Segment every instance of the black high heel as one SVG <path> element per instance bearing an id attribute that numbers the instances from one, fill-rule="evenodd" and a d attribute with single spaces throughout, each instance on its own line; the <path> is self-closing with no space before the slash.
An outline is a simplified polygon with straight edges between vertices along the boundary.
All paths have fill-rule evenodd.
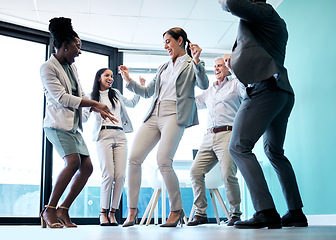
<path id="1" fill-rule="evenodd" d="M 111 224 L 108 217 L 107 218 L 108 220 L 108 222 L 106 223 L 102 223 L 101 220 L 100 221 L 100 226 L 111 226 Z M 105 214 L 107 216 L 108 212 L 108 210 L 104 211 L 101 211 L 100 214 L 101 216 L 101 214 Z M 99 217 L 100 220 L 100 216 Z"/>
<path id="2" fill-rule="evenodd" d="M 129 221 L 127 222 L 125 221 L 122 226 L 125 227 L 129 227 L 135 225 L 135 223 L 138 223 L 138 218 L 139 210 L 137 207 L 135 216 L 133 220 L 134 221 Z"/>
<path id="3" fill-rule="evenodd" d="M 184 211 L 183 210 L 182 208 L 180 214 L 180 215 L 178 219 L 175 222 L 171 223 L 167 223 L 167 222 L 163 224 L 160 225 L 160 227 L 176 227 L 180 221 L 181 227 L 183 227 L 183 219 L 185 215 Z"/>
<path id="4" fill-rule="evenodd" d="M 118 222 L 112 222 L 110 218 L 112 212 L 112 214 L 115 214 L 115 211 L 111 211 L 110 209 L 108 219 L 110 223 L 110 226 L 118 226 L 119 225 Z"/>

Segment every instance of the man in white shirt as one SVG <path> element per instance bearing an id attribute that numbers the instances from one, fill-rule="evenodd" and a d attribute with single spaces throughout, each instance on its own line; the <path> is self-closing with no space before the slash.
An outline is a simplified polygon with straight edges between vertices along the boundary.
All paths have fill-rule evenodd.
<path id="1" fill-rule="evenodd" d="M 217 81 L 200 95 L 196 97 L 196 104 L 198 109 L 208 108 L 207 132 L 199 149 L 191 168 L 191 175 L 194 198 L 194 203 L 196 211 L 193 220 L 187 223 L 188 226 L 194 226 L 208 222 L 206 213 L 207 205 L 205 182 L 205 176 L 219 161 L 221 174 L 224 184 L 228 201 L 230 205 L 230 218 L 227 223 L 228 226 L 233 226 L 234 222 L 240 220 L 241 213 L 240 208 L 241 201 L 239 184 L 236 175 L 237 171 L 237 167 L 231 158 L 228 150 L 234 118 L 238 110 L 243 99 L 247 96 L 245 86 L 234 76 L 229 74 L 229 69 L 225 64 L 230 58 L 229 54 L 215 60 L 215 69 L 214 71 Z"/>

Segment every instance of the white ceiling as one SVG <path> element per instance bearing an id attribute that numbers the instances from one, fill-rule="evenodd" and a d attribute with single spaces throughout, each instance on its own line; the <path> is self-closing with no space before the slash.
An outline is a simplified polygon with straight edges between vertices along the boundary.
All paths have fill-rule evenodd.
<path id="1" fill-rule="evenodd" d="M 223 11 L 217 0 L 113 0 L 0 0 L 0 20 L 41 30 L 47 31 L 49 19 L 62 16 L 72 18 L 74 29 L 82 39 L 96 42 L 110 46 L 126 49 L 153 50 L 163 50 L 162 35 L 169 28 L 177 26 L 181 27 L 186 31 L 191 42 L 199 44 L 203 50 L 203 54 L 215 54 L 229 52 L 235 39 L 238 23 L 238 19 L 230 14 Z M 268 0 L 269 3 L 276 7 L 284 0 Z"/>

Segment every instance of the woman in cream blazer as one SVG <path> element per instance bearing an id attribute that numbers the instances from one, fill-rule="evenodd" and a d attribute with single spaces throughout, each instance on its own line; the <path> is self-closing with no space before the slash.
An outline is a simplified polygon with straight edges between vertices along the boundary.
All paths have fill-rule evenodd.
<path id="1" fill-rule="evenodd" d="M 71 222 L 68 212 L 70 206 L 83 188 L 92 172 L 92 165 L 86 145 L 78 129 L 82 129 L 82 119 L 81 107 L 92 107 L 93 110 L 99 112 L 104 119 L 109 118 L 112 122 L 116 122 L 107 106 L 96 101 L 87 99 L 82 91 L 74 63 L 75 59 L 81 52 L 81 41 L 76 33 L 72 28 L 71 19 L 61 17 L 51 19 L 49 27 L 56 53 L 52 55 L 48 61 L 41 66 L 40 73 L 44 92 L 46 99 L 46 109 L 44 123 L 44 130 L 48 139 L 66 163 L 65 164 L 56 181 L 50 197 L 49 202 L 45 207 L 41 214 L 41 221 L 42 227 L 58 228 L 67 227 L 76 227 L 76 224 Z M 69 192 L 62 203 L 57 207 L 59 200 L 70 182 L 72 181 Z"/>

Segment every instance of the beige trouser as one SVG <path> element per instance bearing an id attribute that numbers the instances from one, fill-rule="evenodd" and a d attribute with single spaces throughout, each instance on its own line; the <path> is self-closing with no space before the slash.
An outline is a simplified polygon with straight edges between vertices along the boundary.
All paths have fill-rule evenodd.
<path id="1" fill-rule="evenodd" d="M 235 216 L 239 217 L 241 215 L 240 206 L 241 201 L 239 184 L 236 176 L 237 168 L 228 151 L 229 144 L 231 135 L 231 131 L 222 131 L 224 132 L 212 133 L 208 133 L 204 136 L 203 141 L 192 165 L 191 170 L 191 177 L 194 196 L 194 203 L 196 210 L 196 215 L 202 216 L 206 217 L 207 201 L 205 183 L 205 174 L 207 173 L 219 162 L 220 166 L 221 176 L 223 180 L 228 202 L 230 206 L 230 217 Z"/>
<path id="2" fill-rule="evenodd" d="M 122 192 L 124 187 L 126 170 L 127 152 L 127 140 L 124 132 L 120 130 L 109 129 L 105 129 L 100 132 L 98 140 L 96 144 L 97 152 L 100 164 L 102 175 L 101 195 L 100 202 L 101 208 L 108 209 L 113 208 L 118 209 Z"/>
<path id="3" fill-rule="evenodd" d="M 185 127 L 177 124 L 176 109 L 176 101 L 162 101 L 157 104 L 151 116 L 140 128 L 135 137 L 131 153 L 129 158 L 128 169 L 128 208 L 137 208 L 139 199 L 139 195 L 141 183 L 141 166 L 146 157 L 149 153 L 160 140 L 157 153 L 157 163 L 167 189 L 170 203 L 170 211 L 174 211 L 182 209 L 182 200 L 179 186 L 179 182 L 172 165 L 174 156 L 184 132 Z"/>

